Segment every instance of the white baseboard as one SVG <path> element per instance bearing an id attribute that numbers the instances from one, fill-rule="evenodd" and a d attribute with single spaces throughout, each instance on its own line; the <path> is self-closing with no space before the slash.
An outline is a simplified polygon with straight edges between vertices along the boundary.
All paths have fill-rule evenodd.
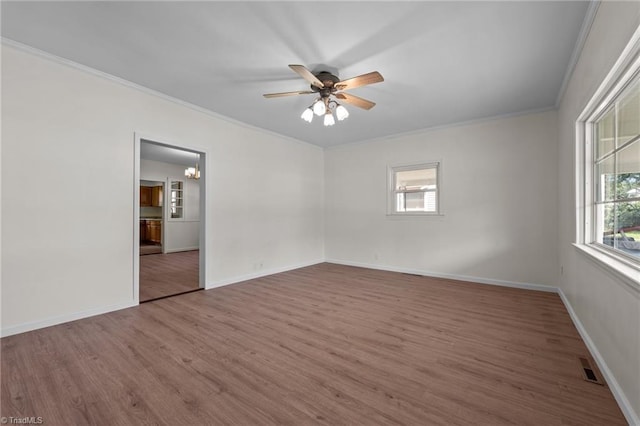
<path id="1" fill-rule="evenodd" d="M 0 333 L 1 337 L 5 337 L 25 332 L 43 328 L 81 319 L 110 312 L 139 305 L 133 301 L 127 301 L 120 303 L 104 306 L 78 312 L 52 317 L 46 319 L 5 327 L 3 327 Z"/>
<path id="2" fill-rule="evenodd" d="M 380 270 L 440 278 L 484 284 L 501 286 L 540 291 L 557 293 L 557 288 L 552 286 L 539 284 L 515 282 L 510 281 L 462 275 L 442 273 L 435 272 L 417 269 L 405 268 L 391 266 L 370 264 L 332 259 L 327 259 L 326 262 L 344 265 Z"/>
<path id="3" fill-rule="evenodd" d="M 324 259 L 319 259 L 313 261 L 281 267 L 268 269 L 259 270 L 253 273 L 238 276 L 215 281 L 208 283 L 205 288 L 206 290 L 237 283 L 270 275 L 285 272 L 292 270 L 310 266 L 325 262 Z"/>
<path id="4" fill-rule="evenodd" d="M 168 249 L 164 252 L 167 253 L 172 253 L 179 252 L 190 251 L 199 250 L 200 247 L 199 246 L 195 246 L 193 247 L 178 248 Z"/>
<path id="5" fill-rule="evenodd" d="M 556 289 L 567 310 L 575 326 L 603 375 L 612 393 L 623 413 L 627 421 L 631 425 L 640 426 L 640 415 L 636 412 L 624 393 L 616 379 L 604 360 L 602 356 L 580 320 L 562 289 Z"/>

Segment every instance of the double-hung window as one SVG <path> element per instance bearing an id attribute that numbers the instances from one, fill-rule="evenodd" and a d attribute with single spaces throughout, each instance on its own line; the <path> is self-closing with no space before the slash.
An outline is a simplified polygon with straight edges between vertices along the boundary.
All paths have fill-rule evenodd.
<path id="1" fill-rule="evenodd" d="M 640 74 L 636 74 L 632 80 L 619 95 L 594 121 L 591 127 L 593 138 L 593 201 L 593 241 L 606 246 L 616 251 L 640 260 Z"/>
<path id="2" fill-rule="evenodd" d="M 627 58 L 627 64 L 618 74 L 617 79 L 604 83 L 579 120 L 579 146 L 582 153 L 582 168 L 583 172 L 581 188 L 584 208 L 578 218 L 579 228 L 579 243 L 595 248 L 615 259 L 640 269 L 640 56 L 635 56 L 635 59 Z"/>
<path id="3" fill-rule="evenodd" d="M 389 167 L 389 171 L 388 180 L 389 184 L 388 201 L 388 214 L 395 215 L 431 215 L 440 213 L 439 187 L 440 175 L 440 162 L 434 162 L 432 163 L 426 163 Z"/>

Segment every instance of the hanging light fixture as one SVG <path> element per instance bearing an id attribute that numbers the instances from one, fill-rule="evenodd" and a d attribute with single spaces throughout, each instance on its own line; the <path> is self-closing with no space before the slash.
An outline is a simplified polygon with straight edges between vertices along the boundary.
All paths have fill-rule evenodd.
<path id="1" fill-rule="evenodd" d="M 312 122 L 314 114 L 320 116 L 324 116 L 324 120 L 323 122 L 324 126 L 334 126 L 336 117 L 338 121 L 342 121 L 349 117 L 349 113 L 346 108 L 327 95 L 318 99 L 310 106 L 303 111 L 300 118 L 309 123 Z M 335 119 L 333 114 L 335 111 Z"/>
<path id="2" fill-rule="evenodd" d="M 196 158 L 195 167 L 189 167 L 185 169 L 185 176 L 189 179 L 193 179 L 197 180 L 200 179 L 200 173 L 198 161 L 199 156 L 196 152 Z"/>
<path id="3" fill-rule="evenodd" d="M 302 95 L 315 94 L 316 97 L 312 104 L 301 113 L 300 118 L 309 123 L 313 122 L 313 115 L 320 117 L 324 116 L 323 125 L 328 126 L 334 125 L 336 120 L 341 122 L 350 116 L 349 111 L 337 102 L 338 99 L 346 103 L 368 111 L 375 106 L 374 102 L 347 93 L 348 90 L 384 81 L 383 77 L 378 71 L 374 71 L 354 77 L 342 80 L 332 71 L 312 71 L 303 65 L 290 64 L 289 68 L 307 81 L 310 85 L 309 89 L 301 91 L 270 93 L 262 95 L 266 98 L 288 97 L 294 95 Z"/>

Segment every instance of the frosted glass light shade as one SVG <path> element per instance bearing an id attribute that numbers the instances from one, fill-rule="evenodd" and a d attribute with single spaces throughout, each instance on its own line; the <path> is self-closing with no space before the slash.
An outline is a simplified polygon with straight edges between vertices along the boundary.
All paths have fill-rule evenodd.
<path id="1" fill-rule="evenodd" d="M 326 107 L 323 100 L 321 99 L 314 103 L 313 107 L 313 111 L 316 115 L 320 116 L 326 113 Z"/>
<path id="2" fill-rule="evenodd" d="M 324 126 L 331 126 L 335 124 L 335 120 L 333 116 L 334 115 L 330 113 L 332 112 L 328 112 L 325 114 L 324 121 Z"/>
<path id="3" fill-rule="evenodd" d="M 344 120 L 345 119 L 349 116 L 349 112 L 348 111 L 344 106 L 340 105 L 339 104 L 335 111 L 337 119 L 340 121 Z"/>
<path id="4" fill-rule="evenodd" d="M 302 119 L 307 122 L 311 123 L 312 121 L 314 112 L 313 111 L 311 108 L 306 108 L 303 112 L 301 116 Z"/>

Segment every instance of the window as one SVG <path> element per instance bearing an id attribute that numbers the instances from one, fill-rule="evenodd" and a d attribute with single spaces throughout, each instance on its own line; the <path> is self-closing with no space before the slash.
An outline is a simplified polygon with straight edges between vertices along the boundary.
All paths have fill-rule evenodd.
<path id="1" fill-rule="evenodd" d="M 617 251 L 640 259 L 640 76 L 636 75 L 632 81 L 592 124 L 593 140 L 594 205 L 594 224 L 593 241 L 608 246 Z"/>
<path id="2" fill-rule="evenodd" d="M 168 205 L 169 211 L 169 218 L 175 220 L 180 220 L 184 219 L 184 181 L 180 180 L 175 180 L 169 179 L 169 201 Z"/>
<path id="3" fill-rule="evenodd" d="M 625 74 L 601 96 L 596 98 L 584 122 L 584 169 L 583 186 L 585 205 L 583 222 L 584 230 L 583 242 L 623 261 L 640 266 L 640 65 L 640 58 L 636 58 L 634 66 L 628 68 Z"/>
<path id="4" fill-rule="evenodd" d="M 432 215 L 440 213 L 439 189 L 440 173 L 440 162 L 390 167 L 388 179 L 389 186 L 388 201 L 388 214 L 396 215 Z"/>

